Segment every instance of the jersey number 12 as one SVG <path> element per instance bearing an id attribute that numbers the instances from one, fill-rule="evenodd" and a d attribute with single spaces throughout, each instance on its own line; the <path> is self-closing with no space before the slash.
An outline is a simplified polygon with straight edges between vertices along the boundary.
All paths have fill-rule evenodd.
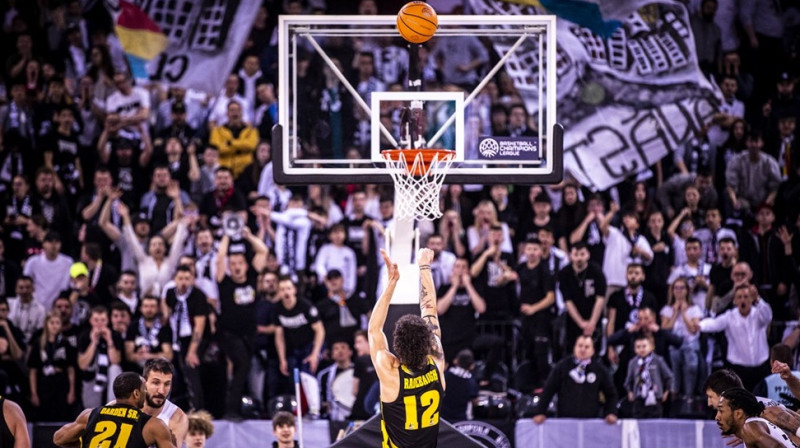
<path id="1" fill-rule="evenodd" d="M 430 390 L 418 396 L 414 395 L 404 397 L 406 416 L 405 430 L 416 430 L 420 428 L 425 428 L 437 425 L 439 421 L 439 407 L 440 395 L 438 391 L 434 390 Z M 424 408 L 422 415 L 421 422 L 418 418 L 418 408 Z"/>

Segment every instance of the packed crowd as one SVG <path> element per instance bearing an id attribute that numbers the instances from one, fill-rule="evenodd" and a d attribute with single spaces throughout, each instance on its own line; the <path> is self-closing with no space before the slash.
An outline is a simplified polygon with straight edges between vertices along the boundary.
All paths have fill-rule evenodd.
<path id="1" fill-rule="evenodd" d="M 270 129 L 277 119 L 275 42 L 270 39 L 278 13 L 325 11 L 324 2 L 263 2 L 239 63 L 216 98 L 178 87 L 138 86 L 126 70 L 125 59 L 101 6 L 82 11 L 82 2 L 75 0 L 46 6 L 11 1 L 3 7 L 3 49 L 0 172 L 2 238 L 0 248 L 0 393 L 20 403 L 34 421 L 66 421 L 113 398 L 108 387 L 121 371 L 139 371 L 147 360 L 162 356 L 177 366 L 172 399 L 186 409 L 205 409 L 230 419 L 264 415 L 266 404 L 294 391 L 288 374 L 296 367 L 317 376 L 321 416 L 334 420 L 363 419 L 374 413 L 377 396 L 365 328 L 377 291 L 384 231 L 393 221 L 392 189 L 373 185 L 314 185 L 292 188 L 272 183 Z M 459 185 L 445 186 L 441 200 L 443 219 L 421 225 L 422 242 L 436 253 L 431 267 L 438 292 L 444 350 L 450 362 L 442 418 L 465 419 L 467 404 L 482 389 L 543 395 L 533 412 L 541 421 L 553 396 L 560 395 L 558 415 L 585 417 L 618 414 L 617 397 L 628 397 L 630 416 L 662 416 L 664 402 L 690 408 L 709 372 L 726 365 L 752 390 L 770 381 L 771 360 L 795 366 L 800 338 L 796 321 L 800 286 L 800 146 L 794 143 L 800 106 L 793 71 L 759 63 L 754 48 L 791 54 L 778 32 L 781 13 L 761 6 L 750 16 L 739 10 L 744 35 L 715 23 L 715 10 L 731 2 L 706 0 L 692 9 L 701 67 L 718 81 L 725 99 L 719 110 L 685 147 L 670 148 L 672 156 L 606 192 L 590 192 L 568 179 L 558 185 L 525 187 L 499 184 L 477 189 Z M 433 46 L 424 76 L 428 85 L 474 86 L 489 60 L 489 48 L 475 38 L 475 51 L 458 53 Z M 487 89 L 491 133 L 527 136 L 535 128 L 507 76 L 500 75 Z M 362 46 L 341 61 L 354 61 L 346 71 L 362 95 L 403 81 L 404 72 L 381 66 L 383 48 Z M 309 131 L 303 146 L 339 156 L 344 149 L 359 151 L 359 129 L 350 129 L 333 143 Z M 303 91 L 304 117 L 334 121 L 329 88 Z M 338 125 L 359 122 L 357 108 L 335 108 Z M 360 14 L 377 14 L 375 0 L 361 0 Z M 569 383 L 592 385 L 590 392 L 567 387 Z"/>

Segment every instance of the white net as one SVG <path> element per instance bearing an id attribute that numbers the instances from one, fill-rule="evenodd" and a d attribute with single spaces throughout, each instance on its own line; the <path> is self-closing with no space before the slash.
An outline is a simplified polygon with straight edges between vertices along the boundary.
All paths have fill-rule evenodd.
<path id="1" fill-rule="evenodd" d="M 395 203 L 394 214 L 396 218 L 404 220 L 430 221 L 440 218 L 442 214 L 439 201 L 440 193 L 444 180 L 454 158 L 455 151 L 434 151 L 431 160 L 426 162 L 424 153 L 411 150 L 402 151 L 384 151 L 383 157 L 387 170 L 392 177 L 395 185 Z"/>

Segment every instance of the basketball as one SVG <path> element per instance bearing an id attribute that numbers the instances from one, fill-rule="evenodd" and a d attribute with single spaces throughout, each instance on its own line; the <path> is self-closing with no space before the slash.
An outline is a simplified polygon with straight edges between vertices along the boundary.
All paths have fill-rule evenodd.
<path id="1" fill-rule="evenodd" d="M 397 19 L 396 23 L 399 34 L 408 42 L 416 44 L 420 44 L 429 40 L 434 34 L 438 27 L 438 17 L 433 7 L 422 1 L 412 1 L 403 6 L 397 15 Z"/>

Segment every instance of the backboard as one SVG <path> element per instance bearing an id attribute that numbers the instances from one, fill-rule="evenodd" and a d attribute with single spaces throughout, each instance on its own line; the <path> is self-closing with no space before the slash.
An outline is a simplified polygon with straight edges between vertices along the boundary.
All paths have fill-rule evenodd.
<path id="1" fill-rule="evenodd" d="M 407 148 L 408 141 L 403 142 L 404 110 L 422 100 L 418 144 L 457 151 L 444 182 L 479 184 L 513 183 L 517 184 L 558 183 L 563 175 L 563 129 L 556 122 L 556 22 L 554 16 L 478 16 L 440 15 L 437 35 L 418 50 L 418 63 L 409 60 L 409 44 L 400 38 L 395 28 L 396 16 L 281 16 L 279 22 L 279 120 L 273 131 L 273 161 L 275 182 L 288 185 L 313 184 L 392 183 L 381 158 L 381 150 Z M 502 108 L 491 106 L 496 103 L 502 104 L 507 114 L 526 115 L 516 121 L 528 124 L 523 136 L 504 136 L 505 129 L 492 125 L 493 114 L 499 123 Z M 534 93 L 527 104 L 516 94 L 513 79 L 525 78 L 524 89 Z M 417 73 L 418 66 L 422 81 L 420 86 L 408 82 L 408 72 Z M 473 71 L 463 65 L 481 59 L 486 61 Z"/>

